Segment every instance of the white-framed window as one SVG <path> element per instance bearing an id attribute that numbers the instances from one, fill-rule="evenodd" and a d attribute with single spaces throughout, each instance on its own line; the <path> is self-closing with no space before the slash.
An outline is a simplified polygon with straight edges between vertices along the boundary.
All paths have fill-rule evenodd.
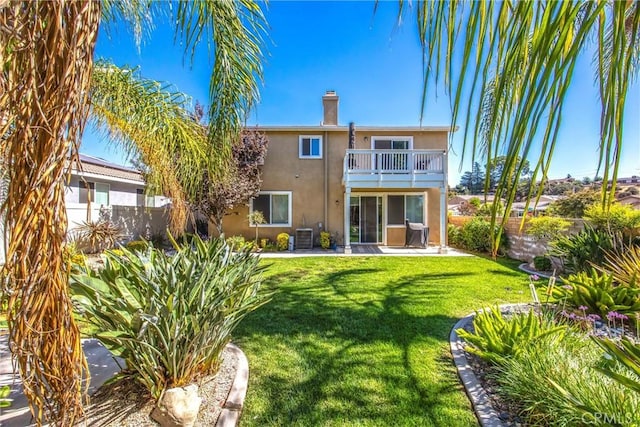
<path id="1" fill-rule="evenodd" d="M 408 150 L 413 149 L 413 137 L 411 136 L 394 137 L 382 136 L 372 136 L 371 141 L 371 148 L 375 150 Z"/>
<path id="2" fill-rule="evenodd" d="M 109 206 L 109 200 L 110 184 L 95 182 L 95 204 L 100 205 Z"/>
<path id="3" fill-rule="evenodd" d="M 301 135 L 299 138 L 299 158 L 304 159 L 322 159 L 322 136 L 316 135 Z"/>
<path id="4" fill-rule="evenodd" d="M 292 207 L 292 192 L 288 191 L 264 191 L 250 201 L 250 213 L 257 211 L 262 212 L 266 223 L 259 226 L 286 227 L 291 227 Z M 255 224 L 250 224 L 250 226 L 255 226 Z"/>
<path id="5" fill-rule="evenodd" d="M 110 184 L 95 182 L 87 182 L 80 180 L 78 185 L 79 189 L 79 203 L 86 203 L 90 200 L 93 204 L 108 206 L 109 204 L 109 200 Z"/>
<path id="6" fill-rule="evenodd" d="M 416 194 L 408 195 L 389 195 L 387 198 L 388 211 L 387 220 L 387 225 L 405 225 L 405 219 L 409 219 L 409 222 L 418 223 L 424 223 L 424 194 Z"/>

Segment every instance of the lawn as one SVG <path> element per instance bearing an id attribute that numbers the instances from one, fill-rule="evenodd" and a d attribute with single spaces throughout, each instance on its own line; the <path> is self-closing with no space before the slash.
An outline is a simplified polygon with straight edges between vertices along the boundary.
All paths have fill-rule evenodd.
<path id="1" fill-rule="evenodd" d="M 478 425 L 458 378 L 449 350 L 448 338 L 452 325 L 476 308 L 498 303 L 530 301 L 527 275 L 517 270 L 517 261 L 494 261 L 476 257 L 317 257 L 263 260 L 270 266 L 266 273 L 264 291 L 274 292 L 272 301 L 248 316 L 237 329 L 234 338 L 249 358 L 250 368 L 249 390 L 242 418 L 243 426 L 345 426 L 455 426 Z"/>

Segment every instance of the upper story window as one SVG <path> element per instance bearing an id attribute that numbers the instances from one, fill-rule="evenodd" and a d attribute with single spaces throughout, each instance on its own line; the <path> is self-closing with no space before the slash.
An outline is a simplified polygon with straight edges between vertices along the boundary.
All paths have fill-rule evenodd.
<path id="1" fill-rule="evenodd" d="M 81 180 L 78 185 L 79 187 L 79 203 L 86 203 L 89 201 L 98 205 L 109 206 L 109 199 L 110 185 L 105 183 L 93 182 L 86 182 Z"/>
<path id="2" fill-rule="evenodd" d="M 299 138 L 299 158 L 316 159 L 322 159 L 322 137 L 317 135 L 301 135 Z"/>
<path id="3" fill-rule="evenodd" d="M 250 212 L 259 211 L 263 214 L 265 220 L 265 224 L 260 226 L 273 226 L 290 227 L 292 214 L 292 192 L 283 192 L 271 191 L 269 192 L 262 192 L 255 198 L 250 201 Z M 250 224 L 250 226 L 255 226 L 255 224 Z"/>

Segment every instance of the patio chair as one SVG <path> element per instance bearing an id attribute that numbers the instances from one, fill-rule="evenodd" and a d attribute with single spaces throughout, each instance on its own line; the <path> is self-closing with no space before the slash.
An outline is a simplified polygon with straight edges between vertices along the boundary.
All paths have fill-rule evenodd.
<path id="1" fill-rule="evenodd" d="M 429 227 L 421 223 L 411 223 L 407 218 L 405 221 L 406 226 L 405 247 L 413 246 L 417 246 L 426 248 L 428 246 L 429 234 Z"/>

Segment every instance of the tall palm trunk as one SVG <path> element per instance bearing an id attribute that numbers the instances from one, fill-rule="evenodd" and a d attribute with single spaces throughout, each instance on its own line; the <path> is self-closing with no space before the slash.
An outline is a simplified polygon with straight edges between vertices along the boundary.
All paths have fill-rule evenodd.
<path id="1" fill-rule="evenodd" d="M 0 124 L 0 132 L 9 178 L 8 198 L 2 207 L 5 213 L 9 238 L 4 275 L 9 296 L 9 314 L 8 319 L 12 352 L 16 356 L 25 392 L 37 422 L 41 425 L 43 417 L 56 425 L 73 425 L 83 413 L 83 380 L 89 371 L 81 347 L 79 330 L 72 316 L 71 301 L 68 292 L 68 267 L 63 260 L 62 251 L 67 225 L 64 197 L 64 181 L 68 170 L 66 158 L 77 154 L 78 142 L 86 119 L 88 94 L 93 55 L 100 17 L 100 4 L 96 1 L 57 1 L 0 2 L 0 63 L 3 68 L 0 77 L 0 111 L 4 117 Z"/>

